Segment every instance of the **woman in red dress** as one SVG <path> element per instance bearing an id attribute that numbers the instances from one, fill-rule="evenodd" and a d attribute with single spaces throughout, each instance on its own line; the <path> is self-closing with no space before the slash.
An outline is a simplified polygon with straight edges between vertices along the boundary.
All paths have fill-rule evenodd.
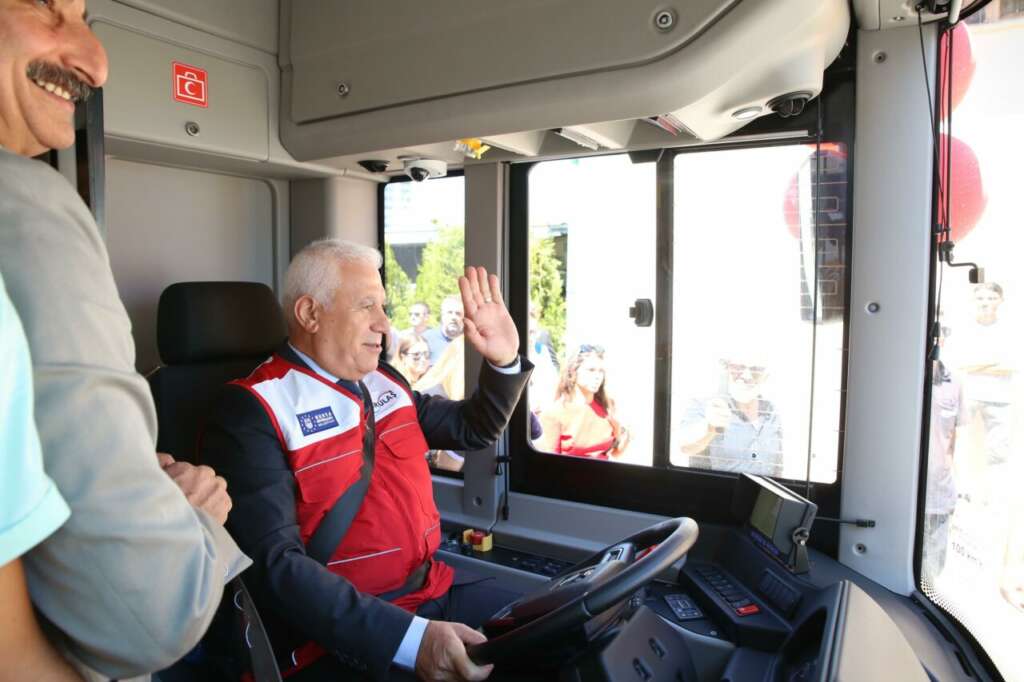
<path id="1" fill-rule="evenodd" d="M 614 417 L 614 402 L 607 393 L 603 349 L 598 346 L 584 345 L 563 367 L 553 402 L 539 414 L 543 434 L 533 443 L 538 450 L 551 453 L 601 459 L 615 459 L 623 453 L 628 445 L 628 433 Z"/>

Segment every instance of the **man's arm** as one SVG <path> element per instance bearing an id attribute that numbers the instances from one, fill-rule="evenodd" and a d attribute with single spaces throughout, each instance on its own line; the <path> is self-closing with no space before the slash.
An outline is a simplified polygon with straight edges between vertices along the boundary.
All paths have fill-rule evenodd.
<path id="1" fill-rule="evenodd" d="M 44 636 L 37 621 L 28 596 L 21 561 L 17 559 L 0 566 L 0 602 L 4 605 L 3 614 L 0 618 L 0 656 L 11 664 L 0 667 L 0 682 L 19 682 L 23 680 L 37 680 L 49 682 L 81 682 L 82 679 L 58 653 Z"/>
<path id="2" fill-rule="evenodd" d="M 516 327 L 504 304 L 498 279 L 480 267 L 466 267 L 465 274 L 458 282 L 464 309 L 464 333 L 466 340 L 484 359 L 477 388 L 472 397 L 464 401 L 452 401 L 415 394 L 418 418 L 429 447 L 436 449 L 475 450 L 489 446 L 501 435 L 528 381 L 533 365 L 518 353 L 519 339 Z M 518 363 L 518 373 L 506 373 Z"/>
<path id="3" fill-rule="evenodd" d="M 701 401 L 691 401 L 677 428 L 677 437 L 679 444 L 679 452 L 686 456 L 704 454 L 707 448 L 719 433 L 716 424 L 720 421 L 718 413 L 720 409 L 716 402 L 723 402 L 718 399 L 711 399 L 706 405 Z M 671 462 L 678 466 L 687 464 L 681 461 Z M 715 411 L 714 420 L 710 413 Z M 674 455 L 672 459 L 677 460 Z"/>
<path id="4" fill-rule="evenodd" d="M 255 562 L 245 577 L 257 602 L 270 608 L 291 627 L 356 665 L 364 664 L 375 677 L 383 678 L 414 616 L 398 607 L 356 590 L 350 583 L 307 555 L 296 517 L 296 484 L 272 425 L 257 398 L 240 386 L 223 387 L 201 439 L 201 462 L 210 465 L 226 478 L 234 505 L 228 517 L 228 526 L 241 547 Z"/>
<path id="5" fill-rule="evenodd" d="M 0 667 L 0 682 L 29 679 L 59 682 L 81 680 L 43 635 L 29 599 L 20 557 L 67 520 L 70 510 L 50 479 L 44 473 L 38 436 L 33 418 L 31 372 L 29 354 L 20 323 L 8 298 L 0 276 L 0 359 L 0 443 L 0 606 L 0 659 L 12 664 Z"/>
<path id="6" fill-rule="evenodd" d="M 35 405 L 45 467 L 73 511 L 70 521 L 26 557 L 24 564 L 33 602 L 68 639 L 72 654 L 109 677 L 128 677 L 164 668 L 192 648 L 205 631 L 219 603 L 225 581 L 247 562 L 224 529 L 206 514 L 192 510 L 181 491 L 160 468 L 155 453 L 156 417 L 146 381 L 134 370 L 134 350 L 128 317 L 119 299 L 105 249 L 93 219 L 65 180 L 42 163 L 5 155 L 0 164 L 0 267 L 26 332 L 33 359 L 36 393 Z"/>
<path id="7" fill-rule="evenodd" d="M 429 447 L 433 449 L 474 450 L 485 448 L 494 442 L 504 430 L 528 382 L 533 366 L 527 359 L 520 357 L 520 372 L 516 374 L 504 374 L 485 361 L 482 365 L 477 387 L 472 396 L 464 401 L 453 401 L 437 396 L 430 396 L 414 392 L 418 418 Z"/>

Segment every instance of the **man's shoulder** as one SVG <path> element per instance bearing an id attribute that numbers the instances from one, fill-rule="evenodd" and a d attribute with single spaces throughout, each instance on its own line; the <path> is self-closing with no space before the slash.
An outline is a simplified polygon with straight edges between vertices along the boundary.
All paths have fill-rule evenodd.
<path id="1" fill-rule="evenodd" d="M 255 367 L 252 370 L 247 376 L 235 380 L 227 384 L 249 389 L 256 385 L 269 380 L 279 379 L 295 366 L 283 358 L 279 354 L 275 352 Z"/>
<path id="2" fill-rule="evenodd" d="M 89 246 L 86 250 L 91 254 L 100 256 L 103 261 L 102 267 L 109 272 L 104 246 L 97 226 L 88 208 L 67 179 L 43 162 L 0 151 L 0 223 L 6 228 L 1 236 L 5 240 L 0 255 L 4 256 L 8 270 L 21 269 L 14 267 L 35 259 L 27 249 L 45 249 L 48 267 L 60 270 L 86 262 L 94 265 L 96 261 L 78 259 L 71 255 L 80 253 L 78 249 L 69 247 L 72 241 L 84 240 Z M 39 276 L 38 263 L 33 262 L 26 271 Z"/>
<path id="3" fill-rule="evenodd" d="M 37 160 L 0 150 L 0 191 L 8 195 L 12 193 L 35 193 L 41 191 L 65 193 L 72 196 L 77 196 L 70 184 L 54 169 L 47 164 Z"/>

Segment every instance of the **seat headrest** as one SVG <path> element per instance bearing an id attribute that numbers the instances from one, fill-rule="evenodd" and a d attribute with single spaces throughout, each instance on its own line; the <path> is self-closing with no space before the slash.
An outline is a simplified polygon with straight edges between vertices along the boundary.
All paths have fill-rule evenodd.
<path id="1" fill-rule="evenodd" d="M 157 331 L 158 349 L 162 360 L 166 365 L 266 356 L 285 340 L 287 333 L 280 305 L 270 288 L 261 283 L 241 282 L 184 282 L 170 285 L 161 295 L 158 308 Z"/>

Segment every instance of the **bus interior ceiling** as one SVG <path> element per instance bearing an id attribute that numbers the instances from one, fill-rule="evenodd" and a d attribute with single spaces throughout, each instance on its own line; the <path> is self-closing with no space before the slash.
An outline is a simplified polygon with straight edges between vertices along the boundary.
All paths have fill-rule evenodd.
<path id="1" fill-rule="evenodd" d="M 385 247 L 385 206 L 410 199 L 387 193 L 418 170 L 463 178 L 464 260 L 498 273 L 524 342 L 530 313 L 526 265 L 533 235 L 525 203 L 544 200 L 529 178 L 548 162 L 628 153 L 661 180 L 691 152 L 801 146 L 820 154 L 825 142 L 842 150 L 852 228 L 839 238 L 853 255 L 841 277 L 845 298 L 842 325 L 821 332 L 820 344 L 834 343 L 835 394 L 835 460 L 830 473 L 811 475 L 812 463 L 785 470 L 786 485 L 801 495 L 813 490 L 820 517 L 873 520 L 872 527 L 818 521 L 810 540 L 812 569 L 803 584 L 823 589 L 847 579 L 878 603 L 936 679 L 966 679 L 968 674 L 928 611 L 907 597 L 917 589 L 914 571 L 925 366 L 922 355 L 931 301 L 932 133 L 921 58 L 935 81 L 938 16 L 924 12 L 921 34 L 913 7 L 893 0 L 692 0 L 687 2 L 590 0 L 586 3 L 484 3 L 456 0 L 434 5 L 313 0 L 89 0 L 90 23 L 110 54 L 110 79 L 81 125 L 103 128 L 102 139 L 80 137 L 77 154 L 59 154 L 59 169 L 77 182 L 85 163 L 103 168 L 105 188 L 91 197 L 107 239 L 114 275 L 132 321 L 139 372 L 147 373 L 161 364 L 156 345 L 156 307 L 161 291 L 173 282 L 215 280 L 260 281 L 280 293 L 290 256 L 315 239 L 337 237 Z M 460 475 L 435 475 L 433 488 L 446 530 L 490 527 L 507 550 L 574 562 L 667 516 L 692 516 L 702 527 L 690 559 L 711 564 L 732 539 L 732 477 L 669 468 L 669 429 L 649 426 L 647 464 L 662 462 L 663 475 L 640 465 L 620 471 L 598 462 L 539 463 L 524 437 L 510 437 L 485 454 L 467 456 Z M 650 372 L 639 379 L 661 424 L 670 414 L 654 390 L 660 369 L 685 370 L 652 340 Z M 609 266 L 623 281 L 655 275 L 655 265 L 626 258 Z M 655 193 L 651 182 L 651 226 L 664 224 L 674 197 Z M 628 252 L 629 226 L 602 249 Z M 465 386 L 473 386 L 480 358 L 467 352 Z M 472 561 L 453 534 L 447 547 L 455 561 Z M 851 587 L 843 608 L 868 613 Z M 543 579 L 493 566 L 534 586 Z M 527 410 L 522 409 L 511 429 L 527 432 Z M 655 309 L 655 323 L 663 328 L 673 311 Z M 847 646 L 865 645 L 864 633 L 849 632 Z M 510 455 L 512 472 L 494 461 Z M 967 656 L 977 675 L 985 666 Z"/>

